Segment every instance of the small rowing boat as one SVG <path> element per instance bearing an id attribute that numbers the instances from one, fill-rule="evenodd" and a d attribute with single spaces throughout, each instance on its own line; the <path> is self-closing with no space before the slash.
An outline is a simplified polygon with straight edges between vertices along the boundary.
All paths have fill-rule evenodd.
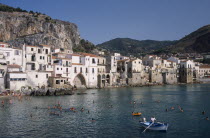
<path id="1" fill-rule="evenodd" d="M 140 116 L 142 114 L 138 112 L 135 113 L 132 113 L 133 116 Z"/>
<path id="2" fill-rule="evenodd" d="M 168 123 L 154 122 L 156 123 L 150 122 L 140 122 L 141 125 L 145 128 L 150 130 L 163 131 L 167 131 L 169 124 Z"/>

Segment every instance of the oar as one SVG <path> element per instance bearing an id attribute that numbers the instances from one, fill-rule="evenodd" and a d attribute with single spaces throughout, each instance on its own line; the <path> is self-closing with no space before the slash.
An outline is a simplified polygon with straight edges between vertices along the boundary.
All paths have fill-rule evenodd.
<path id="1" fill-rule="evenodd" d="M 153 122 L 141 133 L 143 133 L 155 122 Z"/>

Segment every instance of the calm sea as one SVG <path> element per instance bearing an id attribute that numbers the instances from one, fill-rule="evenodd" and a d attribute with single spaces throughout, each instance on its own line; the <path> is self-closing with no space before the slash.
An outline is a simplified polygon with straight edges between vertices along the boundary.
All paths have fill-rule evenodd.
<path id="1" fill-rule="evenodd" d="M 133 138 L 138 137 L 155 137 L 162 138 L 166 137 L 171 138 L 175 137 L 186 138 L 199 137 L 206 138 L 210 138 L 210 121 L 204 120 L 208 116 L 210 119 L 210 84 L 192 84 L 187 85 L 172 85 L 147 87 L 125 88 L 104 89 L 98 90 L 92 89 L 84 91 L 79 91 L 79 94 L 75 94 L 70 96 L 46 97 L 39 97 L 23 98 L 22 100 L 18 100 L 18 98 L 12 98 L 12 104 L 10 104 L 8 98 L 0 98 L 0 101 L 4 100 L 4 107 L 0 104 L 0 137 L 35 137 L 39 138 L 46 137 L 94 137 L 103 138 L 111 137 L 115 138 L 128 137 Z M 147 130 L 146 133 L 141 133 L 144 129 L 140 127 L 139 121 L 142 117 L 146 117 L 149 120 L 152 116 L 156 116 L 157 121 L 170 123 L 167 133 Z M 48 109 L 49 105 L 51 107 L 59 103 L 62 107 L 62 111 L 55 109 Z M 134 117 L 130 114 L 134 111 L 143 113 L 141 117 Z M 70 111 L 71 106 L 75 108 L 77 112 Z M 183 108 L 184 112 L 182 112 L 178 109 L 178 105 Z M 55 112 L 60 115 L 50 115 L 50 112 Z M 175 108 L 174 110 L 170 110 L 171 106 Z M 84 107 L 84 112 L 79 110 Z M 205 115 L 202 115 L 202 111 L 205 111 Z M 132 104 L 134 100 L 137 104 Z M 166 108 L 168 108 L 168 112 L 165 112 Z"/>

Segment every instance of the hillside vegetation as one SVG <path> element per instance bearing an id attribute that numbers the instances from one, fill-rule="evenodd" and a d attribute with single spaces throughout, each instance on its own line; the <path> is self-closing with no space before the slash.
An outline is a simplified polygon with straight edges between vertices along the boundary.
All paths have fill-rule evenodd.
<path id="1" fill-rule="evenodd" d="M 179 40 L 177 44 L 174 45 L 168 49 L 169 51 L 178 52 L 198 52 L 196 53 L 210 52 L 210 25 L 206 25 L 193 32 Z"/>
<path id="2" fill-rule="evenodd" d="M 158 52 L 162 52 L 162 51 L 166 50 L 166 46 L 170 46 L 177 43 L 175 42 L 177 41 L 165 41 L 147 40 L 143 40 L 141 41 L 128 38 L 117 38 L 112 40 L 111 40 L 98 45 L 97 45 L 98 47 L 106 49 L 112 52 L 119 52 L 125 55 L 136 55 L 134 56 L 142 55 L 150 53 Z"/>

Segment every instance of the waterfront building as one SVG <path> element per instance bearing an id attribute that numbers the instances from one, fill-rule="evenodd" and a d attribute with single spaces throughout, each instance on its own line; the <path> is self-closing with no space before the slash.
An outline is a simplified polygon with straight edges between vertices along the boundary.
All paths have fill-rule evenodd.
<path id="1" fill-rule="evenodd" d="M 0 64 L 0 91 L 6 90 L 5 89 L 5 84 L 6 82 L 5 77 L 6 79 L 7 66 L 5 65 Z"/>
<path id="2" fill-rule="evenodd" d="M 155 55 L 146 55 L 143 59 L 143 65 L 148 66 L 149 68 L 149 72 L 148 70 L 149 76 L 149 81 L 150 83 L 161 84 L 163 83 L 163 79 L 161 69 L 162 65 L 162 61 L 161 57 L 159 57 Z"/>
<path id="3" fill-rule="evenodd" d="M 49 86 L 48 79 L 51 75 L 53 70 L 53 68 L 51 64 L 51 50 L 50 46 L 46 45 L 33 46 L 29 45 L 23 45 L 23 52 L 25 52 L 25 57 L 24 55 L 23 60 L 26 63 L 22 64 L 26 66 L 25 69 L 27 76 L 27 83 L 26 85 L 33 87 L 45 87 Z"/>
<path id="4" fill-rule="evenodd" d="M 175 62 L 177 65 L 180 64 L 180 59 L 176 57 L 171 57 L 167 59 L 167 60 Z"/>
<path id="5" fill-rule="evenodd" d="M 12 46 L 8 45 L 10 44 L 0 42 L 0 63 L 3 64 L 16 64 L 21 66 L 22 64 L 22 49 L 18 48 L 12 48 Z"/>
<path id="6" fill-rule="evenodd" d="M 193 81 L 193 72 L 195 68 L 195 63 L 191 60 L 184 60 L 180 62 L 179 73 L 179 82 L 184 83 L 192 83 Z"/>
<path id="7" fill-rule="evenodd" d="M 137 58 L 138 59 L 130 59 L 128 63 L 128 84 L 133 86 L 134 84 L 134 86 L 139 85 L 145 85 L 148 81 L 148 80 L 145 76 L 146 73 L 147 75 L 147 72 L 145 72 L 144 67 L 142 60 Z"/>
<path id="8" fill-rule="evenodd" d="M 148 66 L 149 66 L 154 69 L 160 67 L 162 63 L 162 61 L 161 57 L 159 57 L 155 55 L 147 55 L 142 59 L 143 61 L 143 65 Z"/>
<path id="9" fill-rule="evenodd" d="M 137 58 L 131 58 L 123 56 L 119 53 L 115 53 L 109 56 L 103 57 L 103 53 L 98 52 L 98 55 L 87 53 L 74 53 L 70 50 L 61 48 L 57 49 L 51 49 L 51 47 L 47 45 L 42 45 L 33 46 L 23 44 L 22 49 L 11 47 L 9 44 L 0 42 L 0 90 L 2 91 L 6 89 L 15 90 L 21 90 L 22 87 L 28 86 L 32 88 L 48 87 L 57 88 L 102 88 L 107 87 L 128 85 L 133 86 L 145 85 L 149 83 L 162 84 L 174 84 L 178 82 L 187 83 L 191 83 L 200 78 L 204 78 L 210 76 L 210 67 L 206 65 L 202 65 L 191 60 L 180 60 L 175 57 L 171 57 L 166 60 L 154 55 L 146 55 L 142 60 Z"/>
<path id="10" fill-rule="evenodd" d="M 57 86 L 59 83 L 61 86 L 61 82 L 66 82 L 63 84 L 68 84 L 77 88 L 96 88 L 97 86 L 97 78 L 98 70 L 104 71 L 105 73 L 105 66 L 102 66 L 98 67 L 98 60 L 99 56 L 93 54 L 85 53 L 73 53 L 69 54 L 69 53 L 70 52 L 66 51 L 61 52 L 57 50 L 54 50 L 58 52 L 59 53 L 53 53 L 53 57 L 52 57 L 54 69 L 53 68 L 53 72 L 50 83 L 51 82 L 58 83 L 50 86 Z"/>
<path id="11" fill-rule="evenodd" d="M 210 65 L 200 65 L 199 68 L 198 75 L 199 73 L 199 78 L 210 78 Z"/>
<path id="12" fill-rule="evenodd" d="M 129 57 L 123 56 L 119 53 L 114 53 L 114 54 L 108 57 L 107 58 L 107 63 L 108 67 L 107 65 L 107 70 L 110 70 L 111 73 L 117 73 L 117 63 L 120 59 L 121 60 L 129 59 Z"/>
<path id="13" fill-rule="evenodd" d="M 178 81 L 178 67 L 176 62 L 169 60 L 162 60 L 162 66 L 161 70 L 163 78 L 163 83 L 166 84 L 176 84 Z"/>
<path id="14" fill-rule="evenodd" d="M 26 85 L 27 83 L 27 77 L 26 73 L 22 71 L 22 67 L 16 64 L 11 64 L 13 65 L 7 65 L 7 69 L 6 82 L 6 88 L 10 89 L 11 90 L 20 90 L 21 88 L 22 87 Z"/>

